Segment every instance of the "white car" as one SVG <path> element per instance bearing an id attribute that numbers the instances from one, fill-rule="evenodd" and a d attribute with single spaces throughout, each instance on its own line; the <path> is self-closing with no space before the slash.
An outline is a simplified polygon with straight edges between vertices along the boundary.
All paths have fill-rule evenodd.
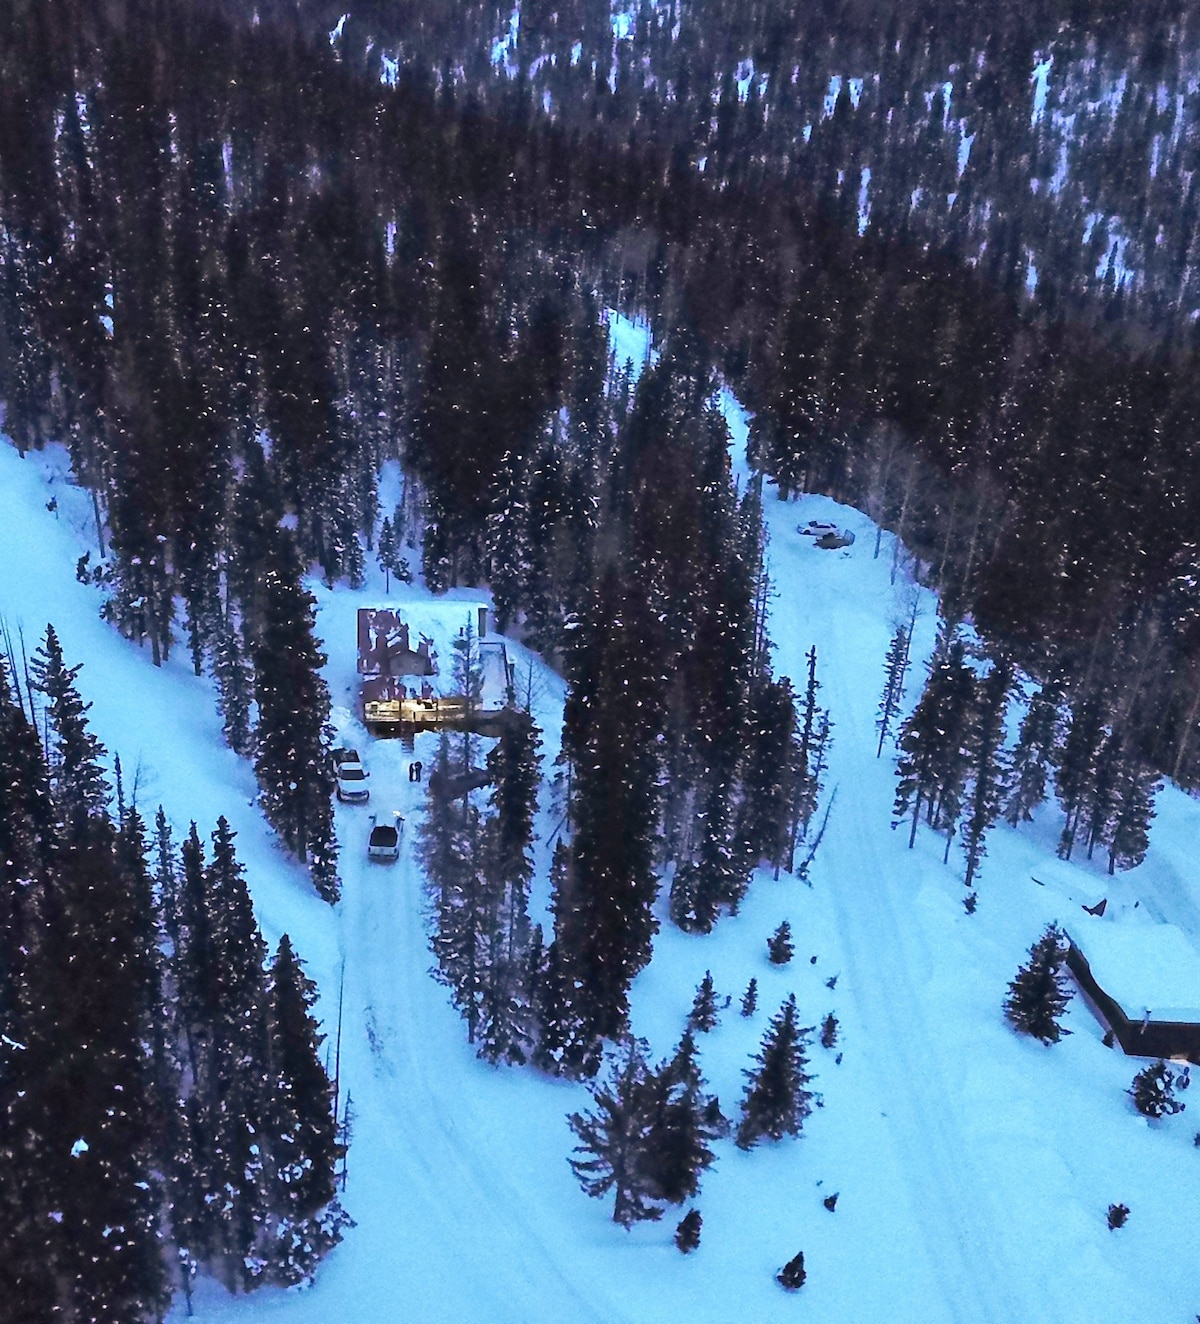
<path id="1" fill-rule="evenodd" d="M 362 763 L 356 750 L 344 748 L 334 751 L 336 786 L 336 792 L 339 802 L 362 803 L 369 800 L 368 773 Z"/>
<path id="2" fill-rule="evenodd" d="M 392 863 L 399 859 L 400 849 L 399 843 L 404 821 L 398 812 L 393 815 L 393 821 L 381 823 L 372 815 L 372 826 L 368 841 L 367 851 L 369 860 Z"/>

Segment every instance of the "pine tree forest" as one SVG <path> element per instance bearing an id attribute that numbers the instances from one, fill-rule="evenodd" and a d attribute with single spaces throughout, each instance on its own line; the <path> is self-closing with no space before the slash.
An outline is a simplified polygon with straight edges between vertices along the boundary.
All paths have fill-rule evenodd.
<path id="1" fill-rule="evenodd" d="M 866 945 L 846 905 L 822 928 L 803 917 L 822 887 L 821 844 L 867 801 L 838 758 L 861 735 L 893 811 L 871 810 L 914 889 L 874 918 L 873 940 L 901 947 L 928 860 L 951 882 L 953 922 L 974 934 L 1007 886 L 1000 838 L 1046 850 L 1054 880 L 1088 878 L 1061 913 L 1099 920 L 1148 858 L 1165 788 L 1200 794 L 1200 9 L 1177 0 L 789 4 L 788 0 L 366 1 L 348 10 L 326 0 L 13 0 L 0 7 L 0 426 L 22 462 L 61 454 L 81 550 L 72 584 L 95 594 L 102 629 L 153 674 L 211 690 L 230 803 L 202 799 L 177 822 L 89 722 L 88 657 L 71 656 L 69 630 L 0 618 L 0 1317 L 158 1324 L 216 1283 L 232 1294 L 307 1286 L 354 1225 L 345 1191 L 354 1111 L 340 1079 L 343 1015 L 360 1016 L 383 1078 L 374 1005 L 344 1004 L 347 959 L 345 733 L 367 710 L 334 676 L 331 599 L 360 591 L 444 606 L 479 594 L 441 667 L 465 713 L 417 750 L 399 729 L 414 799 L 369 808 L 417 863 L 420 943 L 388 972 L 399 1007 L 410 965 L 431 975 L 480 1077 L 555 1094 L 571 1176 L 635 1242 L 653 1231 L 688 1271 L 720 1254 L 721 1208 L 700 1207 L 706 1181 L 787 1154 L 823 1105 L 809 1039 L 827 1083 L 870 1034 L 900 1040 L 924 984 L 869 1002 Z M 804 630 L 811 579 L 778 580 L 773 550 L 793 529 L 837 567 L 864 564 L 892 596 L 889 620 L 859 623 L 872 693 L 850 712 L 846 655 Z M 1069 1035 L 1068 935 L 1048 903 L 1026 965 L 987 996 L 1008 1048 Z M 256 814 L 296 884 L 287 915 L 313 902 L 328 930 L 264 922 L 242 806 Z M 778 504 L 811 497 L 859 512 L 875 543 L 830 524 L 771 523 Z M 1158 1063 L 1128 1091 L 1141 1115 L 1168 1120 L 1188 1076 Z M 663 946 L 691 973 L 649 1035 L 638 1014 Z M 769 1250 L 771 1291 L 811 1293 L 825 1267 L 790 1243 Z M 504 701 L 484 714 L 485 657 L 506 639 Z M 732 973 L 712 951 L 727 932 L 746 937 L 755 963 Z M 616 322 L 647 329 L 643 363 L 615 352 Z M 848 893 L 888 857 L 864 846 L 838 885 Z M 729 1078 L 714 1063 L 740 1032 L 759 1047 Z M 707 1077 L 744 1082 L 728 1117 Z M 745 417 L 746 446 L 734 448 L 729 399 Z M 377 870 L 379 906 L 401 905 Z M 803 642 L 780 662 L 780 630 Z"/>

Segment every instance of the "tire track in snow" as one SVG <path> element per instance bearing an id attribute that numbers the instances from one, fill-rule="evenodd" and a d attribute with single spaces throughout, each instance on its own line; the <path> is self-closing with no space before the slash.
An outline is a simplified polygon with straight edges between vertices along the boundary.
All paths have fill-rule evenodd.
<path id="1" fill-rule="evenodd" d="M 383 1096 L 376 1101 L 377 1112 L 392 1118 L 401 1140 L 396 1153 L 405 1187 L 396 1192 L 405 1223 L 422 1220 L 422 1242 L 437 1241 L 454 1267 L 456 1296 L 472 1299 L 471 1319 L 524 1324 L 543 1319 L 620 1323 L 609 1308 L 601 1315 L 564 1271 L 558 1256 L 524 1215 L 521 1194 L 510 1186 L 489 1152 L 468 1100 L 460 1095 L 449 1097 L 436 1076 L 438 1053 L 458 1050 L 458 1044 L 445 1045 L 444 991 L 428 974 L 431 963 L 424 914 L 424 878 L 413 856 L 413 834 L 423 788 L 405 786 L 403 795 L 395 795 L 396 786 L 373 786 L 377 802 L 400 805 L 407 821 L 400 861 L 389 868 L 368 863 L 358 841 L 347 851 L 343 898 L 348 1014 L 363 1017 L 363 1032 L 374 1036 L 372 1087 Z M 373 780 L 383 783 L 387 773 L 381 768 Z"/>
<path id="2" fill-rule="evenodd" d="M 907 1185 L 914 1227 L 922 1229 L 921 1240 L 948 1319 L 958 1324 L 1036 1324 L 1045 1317 L 1013 1291 L 1020 1275 L 998 1260 L 1000 1216 L 966 1144 L 936 1055 L 937 1035 L 927 1020 L 907 957 L 900 923 L 893 905 L 886 861 L 875 844 L 891 808 L 873 791 L 875 763 L 873 720 L 864 721 L 862 706 L 868 697 L 842 678 L 857 673 L 833 615 L 821 621 L 822 682 L 837 731 L 827 784 L 854 788 L 840 795 L 821 854 L 843 947 L 848 990 L 853 996 L 870 1049 L 870 1065 L 886 1109 L 887 1126 Z M 803 676 L 803 658 L 788 656 L 780 648 L 779 671 Z"/>

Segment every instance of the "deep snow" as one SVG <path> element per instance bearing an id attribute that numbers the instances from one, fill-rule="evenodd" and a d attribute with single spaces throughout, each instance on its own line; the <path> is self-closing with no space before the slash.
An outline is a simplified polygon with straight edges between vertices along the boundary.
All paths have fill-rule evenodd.
<path id="1" fill-rule="evenodd" d="M 664 921 L 652 963 L 633 988 L 634 1027 L 662 1057 L 673 1049 L 704 970 L 734 1003 L 700 1044 L 702 1067 L 730 1113 L 742 1094 L 742 1072 L 780 1000 L 793 991 L 808 1025 L 835 1011 L 842 1031 L 835 1051 L 811 1050 L 822 1102 L 800 1138 L 744 1154 L 725 1141 L 701 1191 L 703 1244 L 685 1259 L 671 1245 L 676 1215 L 626 1234 L 579 1191 L 564 1160 L 573 1142 L 563 1117 L 587 1101 L 583 1088 L 477 1062 L 442 988 L 430 978 L 421 881 L 410 850 L 421 790 L 407 781 L 404 745 L 370 740 L 355 719 L 354 612 L 358 605 L 408 604 L 448 640 L 481 594 L 473 590 L 438 600 L 416 587 L 385 594 L 375 569 L 361 594 L 315 586 L 337 724 L 371 768 L 371 806 L 338 806 L 345 900 L 335 911 L 322 904 L 261 822 L 250 767 L 222 746 L 210 681 L 193 677 L 182 649 L 161 670 L 99 620 L 100 592 L 74 582 L 73 565 L 90 539 L 90 508 L 57 448 L 25 460 L 0 447 L 0 617 L 33 648 L 48 619 L 55 622 L 102 741 L 119 755 L 147 813 L 161 801 L 181 836 L 192 817 L 206 833 L 222 812 L 232 821 L 267 941 L 287 930 L 322 990 L 321 1012 L 332 1035 L 343 968 L 342 1092 L 352 1094 L 355 1120 L 345 1204 L 358 1225 L 323 1267 L 314 1288 L 232 1299 L 211 1283 L 198 1294 L 197 1317 L 224 1324 L 425 1321 L 810 1321 L 905 1324 L 1154 1324 L 1193 1319 L 1200 1305 L 1194 1250 L 1200 1209 L 1191 1113 L 1150 1125 L 1123 1094 L 1140 1063 L 1102 1046 L 1100 1028 L 1077 999 L 1066 1018 L 1073 1034 L 1051 1050 L 1012 1034 L 1001 1014 L 1006 985 L 1044 925 L 1108 894 L 1113 925 L 1140 914 L 1179 926 L 1194 948 L 1200 928 L 1192 845 L 1200 831 L 1200 806 L 1173 789 L 1163 792 L 1147 864 L 1111 881 L 1097 868 L 1053 859 L 1059 815 L 1048 805 L 1028 829 L 993 833 L 973 918 L 962 911 L 961 861 L 924 829 L 913 852 L 889 825 L 894 779 L 890 754 L 876 760 L 874 717 L 891 630 L 913 588 L 903 573 L 890 584 L 891 537 L 874 560 L 875 529 L 863 515 L 818 497 L 768 502 L 776 669 L 802 679 L 804 651 L 817 644 L 823 699 L 836 723 L 828 785 L 835 802 L 810 886 L 761 873 L 741 911 L 706 938 L 681 934 Z M 545 732 L 547 765 L 556 750 L 562 682 L 518 645 L 510 645 Z M 406 815 L 405 853 L 395 867 L 368 865 L 363 848 L 371 809 Z M 935 627 L 933 596 L 923 590 L 907 703 L 915 702 Z M 796 531 L 809 518 L 831 519 L 858 534 L 847 551 L 821 551 Z M 767 964 L 765 941 L 784 917 L 793 923 L 797 957 L 784 969 Z M 796 1297 L 781 1293 L 772 1276 L 799 1248 L 806 1252 L 809 1281 Z M 745 1021 L 736 1007 L 750 976 L 759 978 L 759 1012 Z M 1111 1201 L 1131 1207 L 1128 1226 L 1111 1233 L 1104 1214 Z M 722 400 L 741 445 L 745 420 L 726 391 Z M 421 735 L 415 753 L 430 764 L 435 736 Z M 556 824 L 547 794 L 540 823 L 546 836 Z"/>

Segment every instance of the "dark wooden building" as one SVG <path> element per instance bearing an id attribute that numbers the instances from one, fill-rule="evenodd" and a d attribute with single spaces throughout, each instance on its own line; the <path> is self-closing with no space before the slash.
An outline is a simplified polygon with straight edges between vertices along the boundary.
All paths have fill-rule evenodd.
<path id="1" fill-rule="evenodd" d="M 1075 924 L 1066 935 L 1069 943 L 1066 962 L 1090 1007 L 1128 1055 L 1152 1058 L 1183 1058 L 1200 1063 L 1200 956 L 1181 931 L 1167 924 L 1137 923 L 1090 918 Z"/>

